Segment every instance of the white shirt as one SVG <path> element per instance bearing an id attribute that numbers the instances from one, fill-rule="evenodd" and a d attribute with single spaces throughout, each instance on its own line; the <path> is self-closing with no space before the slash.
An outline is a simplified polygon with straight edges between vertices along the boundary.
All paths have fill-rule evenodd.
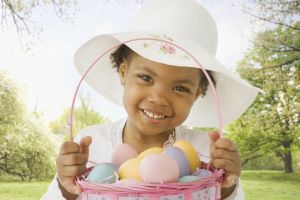
<path id="1" fill-rule="evenodd" d="M 127 119 L 122 119 L 110 124 L 96 125 L 88 127 L 82 130 L 75 138 L 75 142 L 79 143 L 80 139 L 86 136 L 92 136 L 92 142 L 89 148 L 89 161 L 87 165 L 88 167 L 93 165 L 95 163 L 110 162 L 113 151 L 117 145 L 123 143 L 122 138 L 122 133 Z M 193 144 L 193 145 L 200 154 L 200 159 L 205 162 L 208 162 L 209 158 L 209 152 L 210 140 L 207 134 L 188 129 L 183 126 L 180 126 L 175 129 L 176 136 L 176 140 L 184 140 L 188 141 Z M 49 186 L 47 191 L 41 199 L 42 200 L 65 200 L 60 190 L 55 176 Z M 239 180 L 234 191 L 226 200 L 244 200 L 244 194 Z"/>

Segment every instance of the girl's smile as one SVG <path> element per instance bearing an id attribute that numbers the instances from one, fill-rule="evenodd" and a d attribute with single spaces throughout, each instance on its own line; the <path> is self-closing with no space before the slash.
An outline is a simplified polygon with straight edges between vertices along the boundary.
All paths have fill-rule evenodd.
<path id="1" fill-rule="evenodd" d="M 124 91 L 123 100 L 124 106 L 128 114 L 128 120 L 125 127 L 124 133 L 124 137 L 136 142 L 149 142 L 154 139 L 162 145 L 173 129 L 183 123 L 187 117 L 194 102 L 200 94 L 199 85 L 201 77 L 201 73 L 200 69 L 184 67 L 177 67 L 151 61 L 136 54 L 128 61 L 124 61 L 120 66 L 119 73 L 121 82 L 124 86 Z"/>

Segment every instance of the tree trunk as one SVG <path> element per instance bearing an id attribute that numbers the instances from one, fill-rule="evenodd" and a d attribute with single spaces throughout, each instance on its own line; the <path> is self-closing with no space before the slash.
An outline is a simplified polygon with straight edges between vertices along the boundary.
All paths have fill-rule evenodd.
<path id="1" fill-rule="evenodd" d="M 284 150 L 283 157 L 284 163 L 285 173 L 294 173 L 292 162 L 291 144 L 290 142 L 284 142 Z"/>

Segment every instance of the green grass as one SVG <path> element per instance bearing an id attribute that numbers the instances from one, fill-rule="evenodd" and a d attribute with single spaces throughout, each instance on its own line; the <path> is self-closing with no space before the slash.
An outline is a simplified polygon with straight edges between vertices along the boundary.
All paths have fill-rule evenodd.
<path id="1" fill-rule="evenodd" d="M 300 173 L 291 174 L 287 174 L 282 172 L 274 171 L 243 171 L 241 178 L 245 195 L 245 200 L 300 200 Z"/>
<path id="2" fill-rule="evenodd" d="M 39 200 L 46 191 L 47 188 L 50 182 L 0 182 L 0 199 L 3 200 Z"/>
<path id="3" fill-rule="evenodd" d="M 300 173 L 290 174 L 286 174 L 282 172 L 266 171 L 243 171 L 241 177 L 244 190 L 245 194 L 245 200 L 299 200 L 300 194 Z M 0 182 L 0 200 L 39 200 L 49 185 L 50 181 L 46 182 L 6 182 L 2 181 L 4 182 Z"/>

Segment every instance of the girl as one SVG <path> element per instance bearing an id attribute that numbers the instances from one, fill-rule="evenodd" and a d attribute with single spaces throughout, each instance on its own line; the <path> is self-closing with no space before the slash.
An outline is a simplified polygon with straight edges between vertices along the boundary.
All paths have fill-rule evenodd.
<path id="1" fill-rule="evenodd" d="M 125 41 L 117 50 L 113 49 L 101 59 L 97 61 L 86 80 L 95 90 L 113 102 L 123 105 L 128 115 L 126 118 L 107 125 L 97 125 L 85 128 L 76 138 L 74 142 L 65 142 L 61 147 L 60 153 L 56 163 L 57 169 L 57 175 L 50 185 L 47 192 L 42 199 L 76 199 L 81 190 L 74 182 L 75 177 L 82 174 L 88 165 L 110 161 L 112 152 L 115 146 L 121 143 L 127 143 L 134 147 L 138 153 L 148 148 L 158 146 L 162 147 L 167 143 L 171 143 L 177 140 L 186 140 L 192 143 L 202 155 L 202 160 L 209 162 L 213 167 L 225 169 L 225 176 L 222 186 L 222 199 L 243 199 L 243 192 L 238 178 L 241 170 L 239 153 L 231 141 L 224 138 L 220 138 L 217 132 L 206 134 L 185 128 L 182 124 L 194 126 L 210 127 L 217 126 L 217 115 L 211 90 L 207 80 L 199 66 L 182 48 L 188 50 L 208 72 L 216 87 L 220 99 L 223 122 L 228 123 L 240 116 L 254 100 L 258 90 L 229 72 L 214 58 L 217 44 L 217 32 L 215 22 L 207 10 L 193 0 L 156 0 L 144 6 L 135 14 L 128 32 L 97 36 L 86 43 L 75 53 L 75 64 L 79 72 L 83 75 L 92 62 L 102 53 L 113 46 Z"/>

